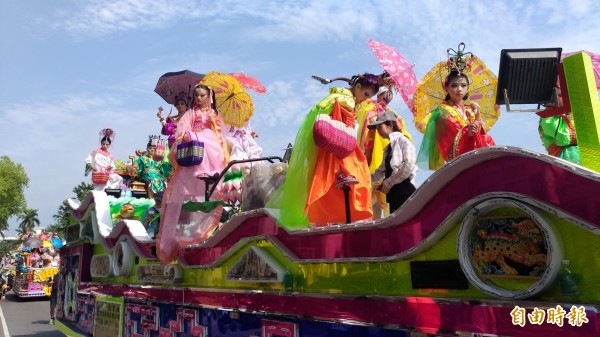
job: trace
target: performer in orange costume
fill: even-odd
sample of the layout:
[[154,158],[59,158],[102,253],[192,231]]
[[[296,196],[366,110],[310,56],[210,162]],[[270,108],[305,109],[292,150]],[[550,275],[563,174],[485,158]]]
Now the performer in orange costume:
[[370,74],[363,74],[349,79],[341,79],[349,82],[350,88],[331,88],[329,96],[319,102],[305,118],[297,134],[285,182],[268,203],[267,207],[280,208],[280,224],[287,227],[305,227],[309,225],[318,226],[339,222],[345,222],[346,218],[344,204],[344,192],[335,186],[348,180],[357,184],[350,186],[350,212],[352,221],[368,219],[372,216],[370,180],[369,168],[365,157],[356,143],[353,152],[342,158],[324,148],[317,146],[313,137],[315,122],[321,114],[326,114],[353,129],[355,122],[355,105],[374,95],[378,90],[380,77]]

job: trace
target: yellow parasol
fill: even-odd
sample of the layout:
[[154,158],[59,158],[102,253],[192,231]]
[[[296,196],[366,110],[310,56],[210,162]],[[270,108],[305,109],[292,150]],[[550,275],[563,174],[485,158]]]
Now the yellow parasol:
[[253,114],[253,104],[251,96],[244,90],[237,79],[227,74],[216,72],[209,72],[199,83],[209,87],[214,91],[215,95],[217,109],[220,116],[224,122],[235,127],[243,127]]
[[[480,59],[473,55],[471,58],[471,67],[469,71],[465,71],[470,83],[469,90],[469,99],[464,103],[469,104],[473,101],[479,104],[481,108],[480,114],[482,119],[485,123],[485,129],[488,130],[494,125],[500,114],[499,106],[495,104],[497,87],[497,77]],[[443,88],[443,82],[448,73],[447,66],[447,61],[442,61],[435,65],[423,78],[416,87],[415,100],[415,112],[414,123],[416,127],[420,132],[424,133],[430,115],[439,103],[443,102],[446,94]]]

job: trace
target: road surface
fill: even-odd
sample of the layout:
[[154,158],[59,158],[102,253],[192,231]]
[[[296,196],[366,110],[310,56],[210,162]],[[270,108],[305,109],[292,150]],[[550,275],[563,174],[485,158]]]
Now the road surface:
[[58,330],[54,325],[49,325],[49,301],[46,299],[27,299],[19,300],[16,295],[11,292],[7,293],[6,300],[0,301],[0,337],[64,337],[65,335]]

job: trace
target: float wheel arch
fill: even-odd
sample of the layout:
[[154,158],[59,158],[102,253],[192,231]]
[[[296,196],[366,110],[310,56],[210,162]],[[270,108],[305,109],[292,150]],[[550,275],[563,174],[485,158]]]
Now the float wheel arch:
[[[561,262],[564,257],[564,250],[562,241],[556,229],[544,212],[535,207],[521,201],[505,198],[492,198],[475,205],[463,219],[458,235],[457,248],[460,265],[468,280],[477,288],[485,293],[501,299],[524,299],[539,294],[551,286],[560,272]],[[537,281],[525,289],[513,290],[499,286],[481,276],[471,258],[471,247],[470,242],[473,231],[479,219],[493,211],[502,208],[510,208],[519,210],[529,216],[541,231],[544,238],[547,251],[546,267]]]
[[116,276],[121,276],[128,277],[131,273],[133,269],[134,261],[134,255],[133,250],[130,244],[126,241],[119,241],[115,246],[112,252],[112,262],[113,274]]

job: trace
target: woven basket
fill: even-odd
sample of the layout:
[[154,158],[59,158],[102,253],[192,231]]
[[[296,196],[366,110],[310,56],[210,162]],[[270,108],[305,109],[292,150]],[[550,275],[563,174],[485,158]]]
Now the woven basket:
[[109,174],[104,172],[92,172],[92,181],[94,184],[101,185],[105,184],[108,182]]
[[202,162],[204,155],[204,142],[198,141],[197,135],[191,131],[189,134],[191,140],[186,142],[184,141],[180,142],[177,146],[177,153],[176,151],[177,161],[178,165],[185,167],[189,167],[198,165]]
[[357,145],[356,139],[357,133],[355,129],[348,126],[340,121],[332,119],[328,114],[321,114],[316,117],[313,129],[313,136],[315,143],[319,148],[332,152],[337,157],[341,159],[345,158],[353,152]]

